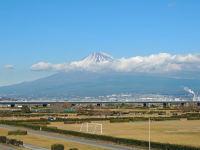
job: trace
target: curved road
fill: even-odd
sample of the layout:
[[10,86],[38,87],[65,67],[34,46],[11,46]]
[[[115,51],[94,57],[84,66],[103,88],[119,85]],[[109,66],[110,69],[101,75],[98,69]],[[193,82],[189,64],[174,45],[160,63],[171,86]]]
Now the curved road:
[[10,147],[2,145],[0,145],[0,150],[17,150],[17,149]]
[[23,148],[24,147],[31,150],[49,150],[49,149],[41,147],[31,145],[27,144],[23,144]]
[[[23,148],[24,147],[31,150],[48,150],[50,149],[40,147],[27,144],[23,144]],[[8,147],[10,146],[0,145],[0,150],[18,150],[16,148]]]
[[[139,149],[123,146],[117,145],[106,143],[93,141],[91,140],[81,139],[79,138],[66,136],[62,135],[58,135],[50,133],[39,131],[35,131],[27,129],[27,132],[31,134],[35,134],[37,135],[44,136],[52,138],[64,140],[74,142],[88,145],[98,147],[114,150],[139,150]],[[13,130],[18,130],[22,128],[8,126],[6,125],[0,125],[0,128],[10,129]]]

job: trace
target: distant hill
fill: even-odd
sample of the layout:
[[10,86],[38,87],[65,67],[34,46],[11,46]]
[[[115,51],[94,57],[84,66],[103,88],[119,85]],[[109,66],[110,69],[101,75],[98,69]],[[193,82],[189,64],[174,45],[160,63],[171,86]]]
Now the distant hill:
[[104,74],[88,72],[62,72],[51,76],[30,82],[26,82],[19,84],[3,87],[0,88],[0,94],[5,94],[11,96],[34,97],[62,97],[85,96],[95,96],[111,94],[130,93],[162,94],[171,95],[177,95],[175,96],[186,94],[184,90],[184,86],[192,87],[192,88],[197,90],[200,85],[200,80],[179,79],[175,79],[171,78],[150,76],[140,75],[118,74]]

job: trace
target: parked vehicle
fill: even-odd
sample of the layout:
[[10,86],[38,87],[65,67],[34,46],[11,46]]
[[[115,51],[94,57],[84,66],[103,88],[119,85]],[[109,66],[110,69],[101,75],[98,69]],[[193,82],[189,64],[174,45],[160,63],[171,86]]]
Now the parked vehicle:
[[54,118],[52,117],[48,117],[48,120],[54,120]]

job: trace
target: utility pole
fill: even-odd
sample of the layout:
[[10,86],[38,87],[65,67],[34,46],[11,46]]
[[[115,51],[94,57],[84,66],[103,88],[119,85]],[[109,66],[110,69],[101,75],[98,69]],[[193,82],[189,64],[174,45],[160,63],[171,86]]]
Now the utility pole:
[[150,132],[150,116],[149,118],[149,150],[151,149],[151,148],[150,139],[151,141]]

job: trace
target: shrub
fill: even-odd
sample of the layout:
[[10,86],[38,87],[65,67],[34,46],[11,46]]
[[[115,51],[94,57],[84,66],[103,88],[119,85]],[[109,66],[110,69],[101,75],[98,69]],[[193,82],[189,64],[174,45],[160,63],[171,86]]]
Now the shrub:
[[[58,128],[54,126],[50,126],[47,128],[56,129]],[[42,126],[45,127],[47,126]]]
[[8,131],[8,135],[27,135],[27,131],[23,130],[18,130],[14,131]]
[[40,120],[48,120],[45,118],[40,118]]
[[[11,125],[20,126],[28,128],[35,130],[40,130],[40,126],[38,125],[33,125],[29,124],[19,121],[13,121],[1,120],[0,123],[3,124]],[[27,120],[26,121],[27,123]]]
[[6,143],[6,136],[0,136],[0,143]]
[[54,144],[51,146],[51,150],[64,150],[64,145],[62,144]]
[[7,144],[11,144],[17,146],[23,146],[23,141],[19,141],[15,139],[7,139],[6,142]]
[[[80,121],[72,121],[68,120],[70,121],[64,121],[64,124],[80,124],[84,122]],[[90,122],[89,120],[88,122]]]
[[64,121],[64,124],[73,124],[77,123],[77,121]]
[[15,145],[15,144],[17,140],[15,139],[7,139],[7,144],[10,144]]
[[187,117],[187,120],[200,120],[200,117]]
[[71,148],[68,150],[78,150],[78,148]]
[[93,121],[97,121],[110,120],[107,118],[83,118],[85,119],[71,118],[66,119],[64,118],[56,118],[56,121],[75,121],[86,122]]
[[27,105],[23,105],[21,109],[23,113],[30,113],[31,112],[29,106]]
[[166,117],[154,117],[156,118],[151,118],[152,120],[157,121],[166,121],[169,120],[167,121],[172,120],[180,120],[180,118],[176,118]]
[[31,122],[28,124],[39,125],[47,125],[51,123],[49,122]]
[[110,119],[110,123],[114,123],[123,122],[129,122],[131,120],[127,119],[121,119],[115,118],[117,119]]

